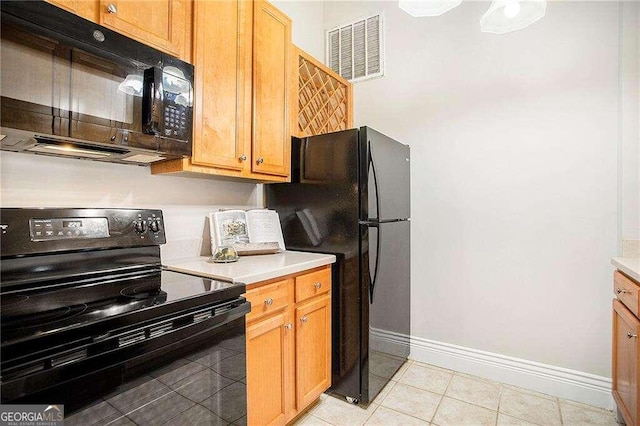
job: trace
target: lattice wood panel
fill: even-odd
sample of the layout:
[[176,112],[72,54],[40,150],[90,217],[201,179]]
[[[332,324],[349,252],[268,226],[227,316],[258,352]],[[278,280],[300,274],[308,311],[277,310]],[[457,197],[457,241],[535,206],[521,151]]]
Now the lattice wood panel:
[[308,136],[348,129],[353,126],[352,85],[333,71],[300,49],[297,49],[297,89],[298,97],[297,104],[298,110],[296,127],[299,137]]

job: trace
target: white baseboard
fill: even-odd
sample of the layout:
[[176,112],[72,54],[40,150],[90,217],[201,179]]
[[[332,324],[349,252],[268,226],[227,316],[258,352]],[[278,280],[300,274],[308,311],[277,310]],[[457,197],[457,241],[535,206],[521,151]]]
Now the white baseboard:
[[616,409],[611,393],[611,379],[587,373],[479,350],[407,335],[371,328],[370,348],[393,354],[400,354],[410,345],[410,359],[437,366],[540,392],[610,410]]

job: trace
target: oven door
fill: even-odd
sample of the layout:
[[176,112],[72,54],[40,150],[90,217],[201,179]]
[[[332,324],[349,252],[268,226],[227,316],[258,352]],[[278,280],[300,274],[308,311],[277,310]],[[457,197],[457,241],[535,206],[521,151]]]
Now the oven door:
[[71,347],[57,347],[54,352],[27,355],[9,365],[4,365],[2,372],[2,403],[63,404],[69,424],[105,424],[116,421],[120,424],[163,424],[170,421],[174,424],[246,424],[246,367],[245,316],[250,310],[250,305],[243,297],[235,300],[213,306],[204,306],[152,322],[118,329],[84,342],[78,342]]

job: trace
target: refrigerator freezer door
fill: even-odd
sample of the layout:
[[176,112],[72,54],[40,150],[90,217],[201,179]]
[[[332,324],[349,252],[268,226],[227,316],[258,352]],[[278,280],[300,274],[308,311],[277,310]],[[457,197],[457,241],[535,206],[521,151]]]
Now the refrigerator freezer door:
[[285,245],[288,250],[311,250],[324,253],[345,253],[357,251],[359,239],[358,216],[359,197],[356,190],[358,183],[358,130],[352,130],[292,140],[292,183],[264,185],[265,196],[267,208],[274,209],[278,212],[283,230]]
[[363,303],[363,321],[362,328],[365,333],[362,346],[369,352],[363,355],[362,388],[361,402],[371,401],[405,361],[409,353],[409,346],[401,344],[386,345],[380,344],[384,338],[390,336],[410,336],[410,221],[405,221],[389,222],[372,225],[362,225],[364,251],[361,261],[363,272],[362,279],[363,287],[369,287],[363,296],[369,299]]
[[356,129],[331,133],[305,138],[296,142],[292,150],[292,166],[293,172],[292,181],[303,183],[323,183],[329,185],[353,184],[357,182],[357,147],[358,133]]
[[[404,145],[370,128],[364,127],[360,129],[361,159],[361,181],[361,192],[367,195],[368,202],[362,205],[361,219],[367,221],[389,221],[410,218],[410,150],[408,145]],[[365,203],[365,196],[361,202]]]

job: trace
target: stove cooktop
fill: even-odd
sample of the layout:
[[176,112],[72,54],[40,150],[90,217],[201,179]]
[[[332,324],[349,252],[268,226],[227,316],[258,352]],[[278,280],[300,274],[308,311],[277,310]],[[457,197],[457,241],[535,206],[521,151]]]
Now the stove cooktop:
[[44,284],[34,288],[2,292],[0,313],[1,339],[2,344],[44,336],[89,324],[176,302],[195,302],[201,298],[224,300],[229,297],[229,289],[237,289],[235,297],[244,291],[244,285],[218,281],[186,274],[153,268],[155,269],[66,283],[57,283],[53,286]]

